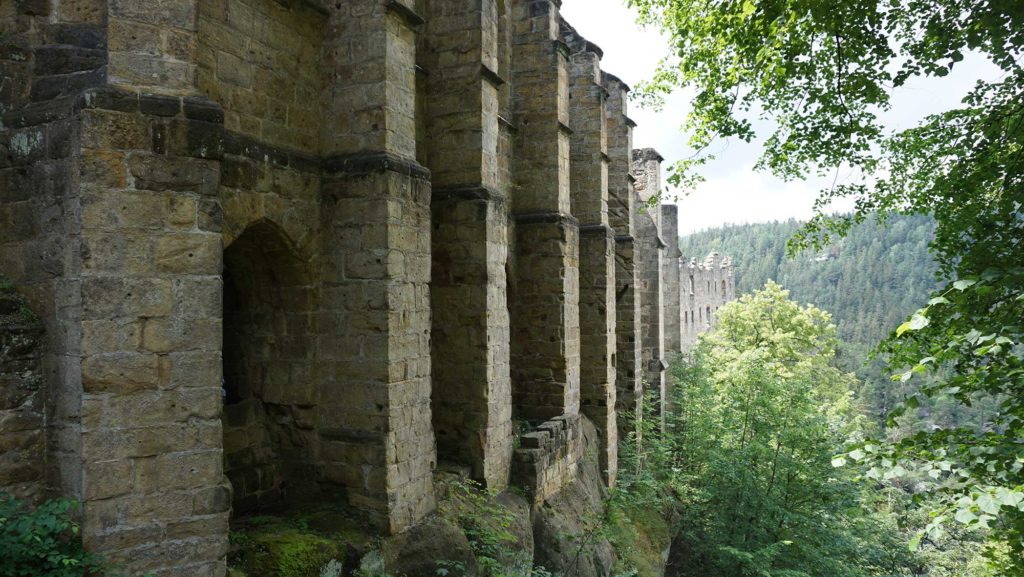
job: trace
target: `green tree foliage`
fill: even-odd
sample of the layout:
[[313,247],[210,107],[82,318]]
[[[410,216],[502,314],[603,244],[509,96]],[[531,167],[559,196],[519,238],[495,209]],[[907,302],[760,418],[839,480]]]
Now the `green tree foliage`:
[[[680,85],[697,90],[688,122],[692,145],[700,150],[720,136],[754,140],[754,117],[772,121],[759,166],[787,179],[851,168],[864,177],[822,191],[816,206],[819,214],[795,237],[793,248],[820,247],[872,213],[931,214],[937,223],[931,249],[948,283],[885,343],[888,362],[903,383],[938,370],[939,382],[921,387],[926,396],[949,395],[966,406],[978,398],[997,399],[1000,408],[982,432],[973,427],[943,427],[906,436],[893,445],[866,441],[856,450],[887,473],[939,471],[930,487],[945,499],[951,516],[970,526],[990,525],[1013,551],[1014,574],[1024,574],[1024,327],[1024,2],[1009,0],[629,0],[647,21],[659,24],[670,36],[672,56],[643,91],[649,99]],[[926,117],[917,127],[895,132],[884,129],[878,114],[891,106],[891,90],[918,76],[946,76],[970,51],[986,58],[1003,73],[992,81],[979,81],[957,108]],[[854,198],[857,208],[852,215],[835,217],[824,211],[838,197]],[[691,183],[702,156],[678,165],[675,183]],[[932,537],[941,530],[942,522],[932,525]],[[906,408],[914,409],[917,397],[911,397]]]
[[[683,254],[699,256],[715,251],[732,256],[736,267],[736,294],[752,293],[771,279],[790,290],[795,301],[816,305],[834,315],[839,338],[844,343],[873,347],[927,300],[927,294],[939,286],[935,279],[937,267],[928,251],[928,246],[934,236],[934,222],[925,216],[893,217],[882,227],[873,214],[863,223],[852,227],[846,236],[815,252],[806,252],[789,259],[786,253],[786,244],[805,224],[797,221],[736,225],[710,229],[682,237],[679,245]],[[841,359],[850,370],[858,369],[866,355],[858,354],[845,359],[846,348],[841,350]]]
[[681,248],[686,255],[702,255],[714,250],[733,256],[736,267],[736,286],[739,294],[752,292],[770,280],[777,281],[789,290],[797,302],[812,304],[833,314],[839,338],[839,365],[858,376],[858,401],[865,413],[888,437],[897,438],[936,427],[964,426],[982,430],[997,408],[992,401],[976,402],[967,408],[947,395],[921,399],[920,407],[892,426],[886,426],[887,416],[904,400],[919,392],[920,388],[939,381],[936,376],[921,377],[907,382],[891,381],[891,372],[881,359],[869,359],[872,350],[896,327],[927,301],[927,294],[940,286],[935,277],[938,267],[927,250],[934,235],[934,220],[921,216],[891,216],[883,226],[873,214],[862,223],[852,226],[846,235],[818,251],[804,253],[791,257],[786,252],[786,244],[805,224],[794,220],[713,228],[681,238]]
[[857,425],[850,403],[853,376],[835,367],[836,333],[829,314],[813,306],[802,307],[788,298],[788,292],[771,282],[763,290],[746,295],[719,310],[717,330],[701,338],[692,363],[675,368],[674,411],[659,444],[668,446],[674,461],[668,469],[685,502],[677,546],[686,551],[677,564],[681,576],[716,575],[773,577],[899,575],[910,566],[911,556],[893,528],[870,520],[870,510],[860,500],[860,487],[831,467],[831,455]]

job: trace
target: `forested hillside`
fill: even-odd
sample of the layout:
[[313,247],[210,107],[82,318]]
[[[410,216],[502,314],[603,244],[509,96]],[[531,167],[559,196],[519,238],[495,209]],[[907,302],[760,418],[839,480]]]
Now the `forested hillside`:
[[[738,490],[714,479],[739,479],[750,486],[773,486],[773,482],[756,479],[759,470],[752,462],[777,457],[779,445],[766,445],[756,459],[747,453],[756,452],[756,436],[743,434],[742,448],[726,447],[731,429],[746,425],[748,417],[710,417],[711,422],[725,423],[724,430],[707,432],[708,454],[690,437],[718,407],[730,407],[738,399],[757,398],[757,410],[780,410],[761,428],[774,440],[800,432],[804,441],[825,439],[824,432],[810,433],[818,417],[829,420],[828,431],[862,429],[892,439],[904,439],[916,432],[962,427],[982,433],[989,427],[998,405],[992,398],[976,398],[969,407],[946,395],[922,398],[915,409],[891,423],[887,418],[891,411],[923,388],[949,378],[949,368],[908,381],[894,379],[882,359],[868,360],[874,347],[928,301],[930,293],[937,288],[936,267],[928,248],[934,233],[934,222],[927,217],[893,217],[881,225],[873,216],[822,252],[804,252],[791,259],[786,256],[786,243],[803,225],[796,221],[730,226],[704,231],[681,238],[682,254],[699,258],[713,250],[734,257],[738,301],[720,313],[725,322],[696,349],[690,363],[677,367],[675,377],[687,407],[676,428],[686,434],[667,434],[666,440],[686,445],[676,451],[716,464],[751,458],[751,463],[734,462],[724,465],[731,475],[703,469],[693,474],[687,486],[708,498],[694,506],[710,508],[693,515],[692,530],[681,532],[677,549],[690,553],[676,561],[681,575],[701,575],[708,566],[724,568],[722,574],[773,574],[767,567],[788,567],[808,574],[933,575],[937,576],[990,575],[983,560],[986,554],[984,531],[955,531],[943,539],[934,539],[909,556],[904,544],[928,522],[909,505],[921,479],[860,485],[853,483],[840,487],[825,469],[798,477],[822,486],[799,488],[823,498],[802,502],[820,508],[798,517],[817,523],[803,528],[789,522],[790,537],[804,530],[821,538],[803,537],[789,541],[811,545],[769,549],[779,537],[765,528],[760,550],[728,528],[740,524],[715,501],[724,491],[726,504]],[[784,339],[805,335],[810,329],[780,328],[780,311],[795,309],[770,281],[788,288],[790,300],[827,310],[837,328],[838,354],[834,360],[814,358],[825,353],[806,351],[797,356],[800,362],[835,362],[858,377],[846,380],[819,367],[812,374],[804,396],[782,399],[774,409],[770,403],[776,382],[760,360],[752,377],[757,394],[743,394],[741,372],[714,355],[738,347],[737,323],[748,322],[759,343],[774,343],[773,330]],[[824,398],[835,387],[853,389],[857,402],[848,408]],[[779,503],[744,503],[742,509],[756,508],[758,520],[775,507],[790,513],[785,495]],[[791,396],[802,385],[789,361],[784,385],[779,390]],[[761,471],[768,480],[776,479],[775,464]],[[842,508],[846,524],[828,524]],[[836,563],[832,568],[810,562],[812,557]],[[755,567],[759,555],[772,560],[764,567]],[[808,403],[804,416],[799,418],[798,400]],[[844,443],[840,435],[830,443],[837,451]],[[809,444],[791,454],[810,455]],[[748,573],[737,568],[740,563],[753,563]],[[867,423],[855,420],[858,412],[871,418]],[[761,310],[764,318],[751,320],[752,311]],[[821,455],[808,458],[807,465],[821,462]],[[785,466],[799,465],[792,457]],[[713,452],[726,446],[724,456]],[[773,495],[770,489],[755,494]]]
[[893,216],[882,225],[873,217],[851,229],[848,235],[820,253],[805,252],[792,259],[786,257],[786,243],[802,225],[797,221],[778,222],[729,226],[702,231],[682,238],[680,248],[684,255],[700,257],[714,250],[733,257],[738,295],[754,292],[771,279],[788,289],[796,302],[813,304],[832,313],[840,340],[840,362],[844,368],[856,372],[864,387],[861,392],[869,413],[880,423],[885,414],[903,394],[882,370],[879,363],[866,364],[866,358],[873,347],[927,301],[929,293],[937,286],[935,275],[937,267],[927,249],[934,232],[934,222],[928,217]]
[[813,304],[832,313],[836,321],[840,339],[853,343],[876,343],[927,301],[927,294],[936,287],[935,266],[927,247],[933,236],[934,224],[928,217],[893,217],[881,227],[874,218],[853,228],[848,236],[821,253],[805,252],[792,259],[786,258],[786,243],[802,224],[795,221],[740,225],[711,229],[683,237],[680,248],[683,254],[701,257],[713,250],[732,256],[736,269],[737,294],[749,293],[762,287],[767,280],[773,280],[790,290],[793,300]]

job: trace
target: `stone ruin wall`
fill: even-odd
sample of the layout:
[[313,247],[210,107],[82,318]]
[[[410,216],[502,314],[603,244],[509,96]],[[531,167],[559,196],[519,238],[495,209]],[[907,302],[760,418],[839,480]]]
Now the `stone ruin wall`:
[[663,259],[665,250],[668,246],[662,237],[663,227],[661,207],[660,166],[663,159],[654,149],[632,150],[632,172],[638,203],[634,213],[636,232],[640,244],[638,261],[640,301],[641,366],[645,390],[656,391],[655,397],[660,407],[664,407],[667,399],[665,375],[665,338],[666,330],[664,314]]
[[665,399],[664,365],[687,341],[680,319],[676,210],[647,200],[660,188],[658,153],[633,150],[625,83],[600,68],[602,52],[562,20],[554,0],[485,0],[470,10],[459,0],[180,0],[26,0],[0,5],[0,269],[40,322],[10,322],[11,297],[0,296],[0,445],[0,488],[30,498],[59,494],[82,500],[85,546],[157,576],[223,576],[229,516],[303,500],[344,500],[388,532],[402,532],[434,510],[432,472],[453,465],[497,492],[515,483],[541,503],[574,477],[581,446],[581,414],[594,422],[602,439],[601,462],[609,486],[615,482],[622,416],[641,406],[645,383]]
[[700,334],[714,327],[716,322],[716,312],[720,307],[736,298],[734,268],[730,257],[724,257],[713,251],[700,262],[694,257],[683,256],[680,260],[681,298],[681,349],[687,351],[695,345]]
[[8,280],[0,274],[0,492],[10,493],[17,498],[33,501],[44,495],[47,453],[45,442],[45,377],[42,367],[42,358],[44,353],[43,328],[39,320],[21,297],[16,294]]

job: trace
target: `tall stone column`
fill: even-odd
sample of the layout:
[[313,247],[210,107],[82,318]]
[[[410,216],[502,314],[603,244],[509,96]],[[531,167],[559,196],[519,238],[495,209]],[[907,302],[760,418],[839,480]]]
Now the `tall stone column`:
[[422,58],[427,86],[425,98],[426,131],[425,162],[432,172],[433,266],[431,294],[433,370],[432,410],[439,460],[471,467],[474,478],[485,482],[489,489],[500,491],[507,487],[512,447],[510,353],[510,331],[505,267],[508,259],[508,205],[505,190],[499,180],[499,90],[506,81],[499,76],[498,8],[495,0],[483,0],[467,11],[463,0],[437,0],[429,3]]
[[568,126],[568,47],[559,40],[559,3],[554,0],[517,0],[513,3],[512,30],[513,121],[517,128],[513,170],[514,188],[513,203],[516,232],[515,289],[512,299],[512,369],[514,410],[521,419],[542,420],[564,414],[575,415],[579,412],[580,335],[579,330],[578,225],[570,210],[570,130]]
[[664,252],[663,266],[664,338],[664,348],[667,362],[682,351],[681,331],[681,285],[680,260],[682,256],[679,247],[679,228],[678,209],[676,205],[667,204],[661,206],[662,238],[667,245]]
[[616,281],[615,285],[616,307],[616,369],[617,409],[619,413],[620,435],[625,435],[629,430],[622,418],[625,413],[640,414],[642,390],[639,272],[635,258],[636,243],[635,239],[634,214],[636,208],[633,178],[630,173],[633,121],[627,117],[627,98],[629,87],[616,77],[603,72],[602,84],[608,92],[606,103],[608,142],[609,222],[616,234]]
[[571,193],[572,209],[580,224],[580,256],[581,412],[594,422],[601,436],[600,464],[607,483],[613,486],[617,473],[617,452],[618,440],[615,380],[616,376],[615,291],[615,234],[608,222],[608,161],[607,148],[606,91],[601,85],[600,48],[586,41],[563,22],[563,32],[573,52],[571,59],[571,103],[570,114],[573,132],[570,143],[571,161]]
[[632,170],[634,175],[638,206],[635,216],[637,247],[637,261],[640,272],[641,334],[643,376],[646,388],[658,392],[658,410],[663,420],[667,397],[665,386],[664,337],[664,311],[662,277],[662,254],[666,246],[661,237],[660,174],[661,155],[650,148],[632,151]]
[[[64,466],[62,486],[83,501],[83,540],[88,549],[103,553],[130,572],[168,574],[172,571],[205,577],[224,575],[230,490],[223,474],[221,411],[221,296],[222,236],[213,214],[220,213],[216,193],[220,172],[217,136],[223,117],[219,108],[196,96],[195,55],[196,1],[182,1],[156,11],[148,1],[79,4],[83,14],[105,11],[107,42],[106,85],[84,91],[73,111],[78,124],[59,141],[73,147],[74,176],[66,183],[78,209],[63,216],[70,257],[61,289],[61,333],[66,345],[58,397],[71,426],[61,432],[62,451],[78,445],[60,458],[80,465],[80,471]],[[135,43],[128,42],[127,30],[133,30]]]
[[230,490],[223,474],[221,419],[221,294],[222,238],[219,226],[216,194],[220,173],[217,146],[199,151],[168,135],[215,131],[221,118],[220,109],[195,100],[170,96],[139,97],[134,93],[108,88],[87,93],[82,113],[80,171],[81,224],[80,237],[82,256],[79,282],[74,285],[81,307],[80,327],[72,329],[79,337],[81,398],[80,415],[84,544],[90,549],[104,553],[133,572],[178,570],[201,576],[220,576],[224,571]]
[[350,504],[370,512],[385,529],[401,532],[435,508],[431,477],[435,454],[430,405],[430,279],[431,257],[429,172],[415,162],[415,65],[416,29],[423,21],[405,2],[369,0],[340,0],[326,4],[329,12],[322,57],[327,78],[321,99],[325,107],[321,139],[324,151],[322,229],[325,239],[319,352],[321,365],[319,414],[320,464],[326,481],[344,485]]

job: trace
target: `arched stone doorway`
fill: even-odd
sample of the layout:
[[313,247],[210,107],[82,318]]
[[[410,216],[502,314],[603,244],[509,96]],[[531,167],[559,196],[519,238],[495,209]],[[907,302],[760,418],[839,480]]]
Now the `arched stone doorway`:
[[301,485],[316,476],[309,474],[315,425],[316,393],[312,377],[315,293],[306,264],[297,255],[280,229],[269,221],[261,221],[248,227],[224,252],[223,409],[225,471],[234,489],[233,508],[235,515],[270,508],[303,492]]

